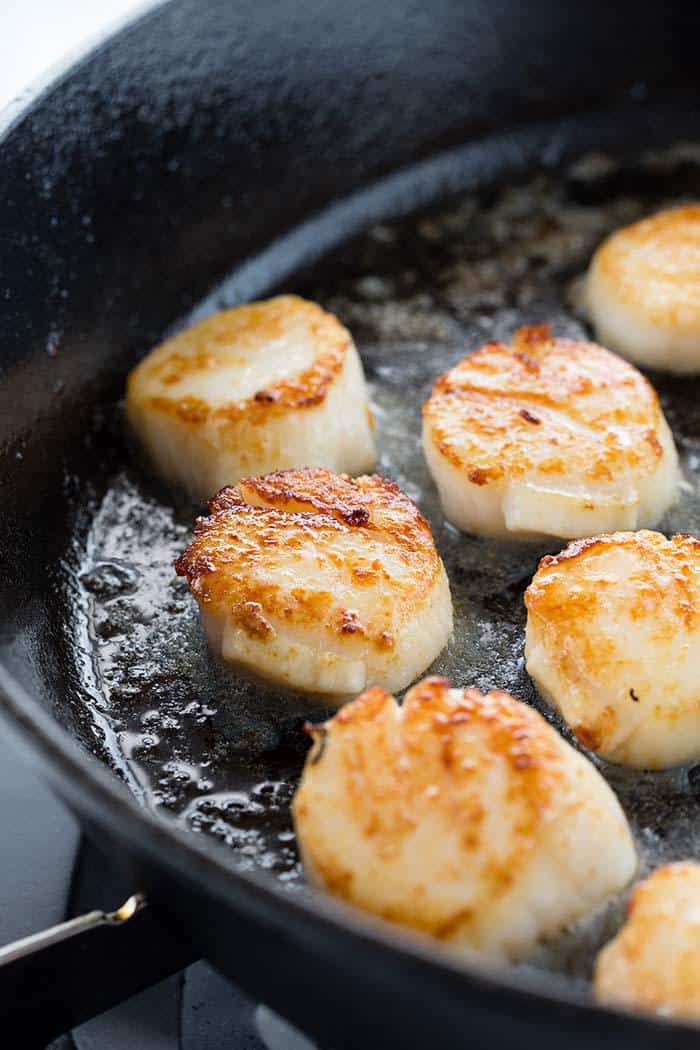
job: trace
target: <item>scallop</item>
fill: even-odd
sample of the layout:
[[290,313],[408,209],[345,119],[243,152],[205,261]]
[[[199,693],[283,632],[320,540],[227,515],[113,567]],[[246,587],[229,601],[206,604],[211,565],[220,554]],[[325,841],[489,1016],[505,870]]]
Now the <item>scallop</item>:
[[224,489],[210,503],[211,516],[198,520],[193,541],[175,565],[178,573],[188,578],[212,647],[224,660],[294,689],[339,698],[354,695],[370,683],[401,690],[427,668],[445,646],[452,627],[452,607],[448,581],[429,526],[412,501],[391,482],[376,476],[349,477],[318,468],[283,472],[242,480],[237,487]]
[[675,372],[696,372],[700,370],[700,203],[667,209],[614,232],[598,249],[591,262],[585,288],[585,304],[598,337],[609,347],[643,366]]
[[401,707],[384,688],[371,688],[325,723],[312,729],[313,742],[293,804],[293,818],[305,868],[312,882],[362,909],[433,938],[457,952],[477,951],[496,961],[517,960],[622,889],[635,874],[636,856],[628,825],[616,797],[592,764],[563,740],[535,710],[500,690],[452,689],[445,679],[432,677],[412,687]]
[[127,385],[126,415],[155,468],[165,480],[186,490],[194,499],[203,499],[248,474],[260,474],[291,467],[320,466],[357,475],[372,469],[375,461],[372,419],[361,361],[349,333],[334,316],[315,304],[294,296],[286,295],[220,312],[198,323],[156,348],[131,372]]
[[544,557],[527,591],[526,665],[541,694],[560,711],[581,744],[614,762],[657,770],[700,758],[700,539],[687,535],[668,539],[654,531],[598,536],[570,544],[560,555]]
[[516,330],[512,344],[489,342],[437,380],[423,410],[423,440],[426,459],[438,489],[446,517],[460,530],[501,538],[537,539],[544,537],[576,538],[614,530],[655,524],[676,497],[679,479],[678,459],[673,440],[653,389],[635,368],[596,344],[553,337],[547,325]]
[[629,904],[627,921],[616,938],[601,951],[596,962],[594,984],[596,998],[603,1003],[652,1011],[665,1016],[700,1021],[700,863],[688,861],[671,864],[657,870],[636,888]]

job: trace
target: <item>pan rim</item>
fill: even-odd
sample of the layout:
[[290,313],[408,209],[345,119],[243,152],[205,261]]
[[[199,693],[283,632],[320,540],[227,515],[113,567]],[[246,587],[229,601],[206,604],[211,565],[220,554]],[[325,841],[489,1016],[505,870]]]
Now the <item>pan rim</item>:
[[[563,1025],[575,1024],[577,1019],[596,1022],[608,1033],[611,1019],[648,1043],[656,1037],[683,1036],[697,1038],[698,1027],[691,1023],[596,1003],[557,974],[546,974],[551,987],[545,992],[542,988],[544,973],[539,976],[521,971],[491,968],[474,953],[473,961],[462,959],[379,920],[375,920],[324,893],[315,892],[312,900],[299,899],[282,890],[267,872],[237,871],[197,836],[142,805],[96,757],[82,747],[0,661],[0,718],[62,799],[75,812],[92,816],[97,826],[105,826],[107,817],[120,838],[133,846],[137,855],[148,855],[156,865],[207,889],[215,898],[230,898],[235,888],[238,904],[261,917],[255,903],[262,900],[277,923],[286,926],[285,919],[326,929],[367,944],[374,950],[395,954],[447,978],[459,979],[476,995],[494,998],[509,993],[512,1013],[550,1014],[557,1008]],[[0,110],[0,144],[28,118],[41,102],[108,44],[129,33],[170,6],[170,0],[146,0],[135,12],[122,16],[63,57]]]
[[31,79],[29,83],[0,107],[0,144],[20,124],[31,115],[31,111],[46,97],[52,93],[85,63],[95,57],[103,47],[137,27],[140,23],[157,14],[160,9],[169,6],[171,0],[141,0],[130,12],[111,17],[103,28],[90,34],[80,43],[70,48],[43,71]]

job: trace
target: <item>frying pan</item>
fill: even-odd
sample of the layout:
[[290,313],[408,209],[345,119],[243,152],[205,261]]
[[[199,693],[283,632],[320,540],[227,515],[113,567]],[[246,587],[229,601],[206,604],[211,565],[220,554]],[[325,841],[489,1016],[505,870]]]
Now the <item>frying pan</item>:
[[[115,412],[127,369],[174,324],[220,303],[240,301],[291,281],[332,299],[334,287],[354,287],[363,249],[342,246],[372,227],[379,242],[393,220],[461,192],[477,193],[475,209],[491,207],[495,185],[544,169],[553,173],[590,151],[631,155],[700,137],[697,72],[698,15],[692,4],[521,4],[514,0],[397,0],[393,3],[271,0],[175,0],[145,13],[5,114],[0,144],[0,683],[4,717],[22,746],[135,894],[113,913],[93,913],[0,952],[3,1025],[31,1046],[203,954],[240,985],[320,1041],[337,1048],[373,1045],[441,1048],[492,1040],[507,1048],[535,1038],[543,1046],[687,1046],[698,1036],[688,1027],[592,1006],[585,984],[541,970],[492,971],[472,959],[460,962],[321,896],[292,890],[276,875],[172,817],[131,769],[149,770],[148,759],[118,765],[113,737],[121,715],[85,693],[95,639],[79,631],[81,591],[73,570],[94,540],[94,522],[116,475],[128,489],[132,459]],[[265,754],[247,686],[246,735],[240,732],[239,708],[222,703],[213,726],[245,769],[245,743]],[[515,553],[491,571],[506,595],[491,617],[515,607],[533,558]],[[375,375],[430,353],[430,333],[386,339]],[[289,784],[302,763],[292,724],[279,729],[273,750]],[[665,389],[678,403],[689,449],[698,433],[693,382]],[[151,490],[139,505],[146,532],[170,497]],[[455,310],[446,321],[454,361],[467,341]],[[410,272],[411,236],[394,246],[395,264]],[[517,316],[492,304],[490,317],[507,327]],[[430,254],[407,281],[429,280]],[[189,512],[173,510],[171,540]],[[673,192],[700,193],[694,175]],[[334,262],[311,264],[335,248]],[[261,711],[269,709],[270,695],[260,692]],[[415,374],[407,367],[403,398]]]

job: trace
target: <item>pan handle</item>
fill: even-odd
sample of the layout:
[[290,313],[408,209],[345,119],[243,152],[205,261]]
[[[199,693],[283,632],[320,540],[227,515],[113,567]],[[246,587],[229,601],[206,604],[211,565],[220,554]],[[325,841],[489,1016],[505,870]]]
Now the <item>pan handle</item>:
[[182,941],[163,920],[156,917],[143,894],[136,893],[114,912],[92,911],[0,948],[0,1031],[22,1033],[22,1046],[43,1048],[53,1038],[186,967],[197,958],[194,950]]

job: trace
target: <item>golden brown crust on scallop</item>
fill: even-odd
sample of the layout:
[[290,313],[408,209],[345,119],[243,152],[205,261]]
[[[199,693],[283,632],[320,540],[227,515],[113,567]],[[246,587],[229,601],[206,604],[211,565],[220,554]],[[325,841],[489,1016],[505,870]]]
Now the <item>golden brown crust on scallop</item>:
[[592,537],[569,544],[561,553],[543,558],[524,596],[527,609],[526,648],[527,668],[545,697],[558,706],[580,743],[615,761],[639,767],[662,768],[683,763],[700,754],[700,697],[695,668],[700,638],[700,542],[696,536],[677,535],[669,539],[657,532],[644,530]]
[[667,1016],[685,1017],[700,1020],[700,920],[698,909],[700,898],[700,865],[695,860],[670,864],[658,869],[636,887],[629,900],[627,921],[616,938],[603,949],[596,962],[594,981],[597,997],[603,1001],[660,1012]]
[[[343,367],[346,352],[352,343],[349,333],[334,316],[315,304],[293,295],[283,295],[272,299],[226,310],[207,318],[163,343],[134,369],[128,379],[127,396],[146,410],[150,409],[176,417],[183,423],[199,424],[210,421],[226,426],[245,418],[250,425],[258,425],[291,409],[305,409],[320,404]],[[298,327],[314,345],[315,356],[311,365],[298,375],[270,383],[250,396],[218,405],[190,396],[177,396],[168,392],[192,375],[217,368],[228,363],[235,348],[236,358],[253,357],[264,349],[266,344],[283,336],[289,327]],[[146,385],[151,393],[144,395],[141,390]]]
[[423,409],[425,423],[440,454],[475,485],[485,485],[505,477],[518,478],[534,469],[554,483],[568,474],[595,482],[612,483],[620,472],[652,473],[663,453],[655,433],[662,418],[658,400],[652,387],[636,369],[596,344],[553,337],[547,325],[518,329],[511,345],[490,341],[435,381],[432,394]]
[[[633,574],[627,576],[622,597],[626,614],[634,618],[656,618],[655,638],[662,641],[676,637],[679,619],[689,628],[695,626],[700,610],[700,540],[696,536],[676,535],[669,539],[656,531],[641,531],[598,536],[572,542],[558,554],[545,556],[525,593],[525,603],[529,613],[544,618],[553,629],[559,628],[569,636],[583,639],[590,637],[589,624],[597,619],[601,608],[609,605],[618,581],[611,576],[605,563],[597,561],[597,555],[628,550],[635,558]],[[597,641],[595,637],[586,648],[586,667],[595,667]]]
[[630,895],[626,908],[628,918],[644,910],[660,898],[658,891],[665,891],[678,881],[697,884],[700,901],[700,863],[696,861],[679,861],[662,866],[657,869],[646,879],[638,884]]
[[[364,493],[364,479],[353,481],[350,477],[326,471],[300,469],[290,477],[288,472],[277,472],[263,477],[242,479],[238,486],[246,502],[252,505],[266,506],[287,512],[320,513],[327,514],[349,525],[367,525],[371,519]],[[388,495],[393,491],[402,502],[405,498],[389,480],[383,480],[382,487]]]
[[125,415],[155,471],[199,501],[245,477],[300,466],[322,466],[356,475],[372,471],[376,458],[362,362],[348,332],[335,317],[311,302],[287,295],[221,312],[198,323],[152,350],[128,376]]
[[665,210],[641,220],[613,233],[596,252],[593,264],[598,274],[614,292],[615,299],[645,316],[650,323],[677,329],[700,328],[700,204],[695,203]]
[[[176,573],[186,577],[192,591],[202,605],[215,612],[233,612],[239,625],[263,638],[270,620],[286,626],[324,628],[329,634],[342,636],[346,645],[356,639],[385,652],[393,646],[392,632],[411,617],[443,569],[428,525],[417,508],[393,483],[374,475],[355,479],[319,468],[277,472],[262,478],[244,478],[236,488],[223,489],[210,503],[211,516],[197,520],[194,539],[176,563]],[[350,590],[374,583],[379,589],[371,610],[361,618],[353,608],[339,604],[338,590],[319,587],[314,578],[300,579],[298,586],[290,586],[274,570],[294,553],[307,556],[311,544],[315,564],[345,582]],[[385,553],[392,563],[388,568]]]
[[[401,708],[385,689],[369,688],[327,722],[310,730],[315,740],[292,808],[304,861],[314,879],[339,896],[386,919],[417,929],[443,941],[499,948],[509,944],[508,916],[517,915],[518,903],[529,914],[529,896],[538,883],[530,864],[546,866],[554,840],[549,838],[554,826],[578,821],[586,811],[591,783],[595,776],[536,711],[502,691],[453,690],[444,678],[428,677],[409,690]],[[607,820],[608,789],[600,782],[602,793],[589,812]],[[522,952],[521,933],[513,935],[512,950]],[[622,814],[615,818],[626,837]]]
[[[454,837],[458,854],[484,854],[486,859],[479,872],[484,904],[508,890],[526,855],[536,847],[538,829],[546,825],[563,770],[555,736],[538,713],[498,689],[483,695],[478,690],[452,691],[444,678],[424,679],[407,693],[401,719],[381,717],[396,707],[395,699],[383,689],[370,689],[338,712],[331,721],[314,731],[325,737],[324,755],[317,761],[327,761],[332,746],[342,748],[348,816],[384,859],[398,854],[404,839],[424,816],[443,819]],[[505,763],[512,777],[507,793],[512,830],[506,850],[494,857],[487,841],[482,778],[489,766]],[[320,854],[314,853],[314,866],[324,883],[340,895],[353,900],[353,881],[328,849]],[[463,908],[447,916],[439,906],[432,912],[422,907],[420,925],[424,931],[443,940],[469,919]],[[415,901],[409,899],[384,912],[384,919],[416,926]],[[477,916],[481,906],[477,899],[470,911]],[[303,794],[297,807],[297,816],[303,816]]]

